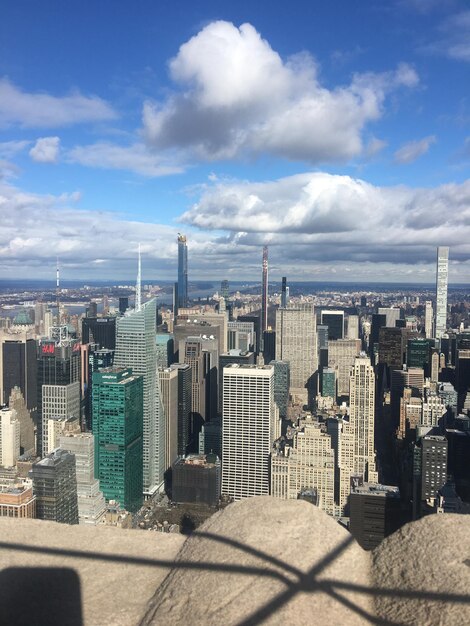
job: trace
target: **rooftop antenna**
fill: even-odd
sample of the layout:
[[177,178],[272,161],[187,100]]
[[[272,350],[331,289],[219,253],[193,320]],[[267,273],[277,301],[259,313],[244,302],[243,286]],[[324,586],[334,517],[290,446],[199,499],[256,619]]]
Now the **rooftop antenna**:
[[136,286],[135,307],[136,312],[141,310],[141,247],[139,242],[138,247],[138,269]]

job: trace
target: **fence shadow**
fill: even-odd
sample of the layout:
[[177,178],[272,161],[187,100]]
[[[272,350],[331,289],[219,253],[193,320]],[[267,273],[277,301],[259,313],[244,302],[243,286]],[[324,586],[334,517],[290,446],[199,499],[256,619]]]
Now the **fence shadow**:
[[[354,540],[352,536],[347,536],[344,541],[305,572],[282,560],[231,538],[201,531],[195,531],[192,536],[227,545],[259,559],[260,565],[246,565],[234,563],[217,563],[208,561],[170,560],[118,555],[106,553],[28,545],[0,541],[0,550],[14,551],[72,558],[88,559],[113,563],[123,563],[136,566],[220,572],[275,579],[285,586],[281,592],[242,621],[238,626],[253,626],[261,624],[300,593],[324,593],[371,624],[397,626],[398,622],[388,621],[367,612],[343,593],[354,593],[373,597],[386,596],[391,598],[465,604],[470,604],[470,595],[399,589],[362,585],[320,577],[324,572],[348,547]],[[69,624],[81,626],[83,622],[81,608],[79,575],[71,568],[39,568],[9,568],[0,573],[0,615],[6,615],[5,610],[10,610],[8,624],[12,626],[23,626],[26,622],[18,621],[21,616],[10,609],[17,603],[20,592],[24,602],[29,602],[26,594],[37,592],[30,580],[43,581],[37,585],[44,593],[42,608],[48,614],[47,625],[51,626]],[[158,608],[151,600],[146,613],[140,622],[140,626],[150,626]],[[63,594],[56,593],[51,600],[50,590],[60,578],[67,588]],[[30,614],[30,623],[39,625],[43,623]],[[52,601],[47,612],[47,597]],[[57,622],[52,619],[55,615],[59,616]],[[64,602],[60,606],[61,596]],[[64,620],[64,611],[67,616]],[[43,591],[47,588],[49,593]]]

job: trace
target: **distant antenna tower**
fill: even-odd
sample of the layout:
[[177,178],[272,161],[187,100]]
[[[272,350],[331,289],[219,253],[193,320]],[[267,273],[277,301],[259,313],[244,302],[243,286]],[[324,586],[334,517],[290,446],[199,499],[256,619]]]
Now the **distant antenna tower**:
[[138,269],[136,286],[135,305],[135,310],[140,312],[141,308],[141,248],[139,242],[138,249]]

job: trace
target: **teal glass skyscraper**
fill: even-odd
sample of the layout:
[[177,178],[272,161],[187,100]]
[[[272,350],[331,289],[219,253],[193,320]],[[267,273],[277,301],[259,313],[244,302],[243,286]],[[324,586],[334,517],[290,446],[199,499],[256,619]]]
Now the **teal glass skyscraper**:
[[183,308],[188,306],[188,268],[187,245],[187,240],[186,236],[182,234],[178,234],[178,288],[177,292],[178,300],[178,308]]
[[93,421],[95,441],[95,471],[100,483],[100,488],[107,500],[116,500],[128,511],[135,512],[141,507],[143,498],[143,376],[133,375],[130,368],[111,367],[93,373]]

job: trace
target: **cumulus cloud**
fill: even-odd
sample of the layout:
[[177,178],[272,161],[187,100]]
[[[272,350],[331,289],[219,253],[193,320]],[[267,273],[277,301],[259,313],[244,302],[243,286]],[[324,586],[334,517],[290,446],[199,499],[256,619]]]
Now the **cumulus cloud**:
[[60,138],[56,136],[39,138],[29,152],[30,157],[36,162],[47,163],[54,163],[58,160],[60,145]]
[[[434,189],[413,189],[406,187],[379,188],[359,179],[320,173],[307,173],[268,183],[229,182],[218,179],[201,191],[201,198],[185,215],[192,279],[256,279],[260,277],[262,245],[270,246],[270,269],[273,280],[285,275],[294,280],[353,280],[431,282],[435,279],[435,250],[437,245],[451,245],[451,281],[467,282],[470,269],[470,183],[444,185]],[[65,275],[83,278],[107,277],[119,280],[135,276],[137,244],[142,243],[145,278],[152,280],[175,279],[177,256],[176,234],[182,227],[141,221],[111,212],[81,210],[77,205],[81,196],[74,192],[58,196],[31,194],[0,180],[0,276],[54,276],[56,254],[60,256]]]
[[241,246],[260,246],[266,244],[282,248],[282,255],[294,255],[300,265],[310,260],[321,263],[326,261],[418,263],[432,261],[437,245],[451,245],[454,254],[470,260],[470,180],[460,185],[454,184],[443,185],[434,189],[415,189],[403,186],[393,187],[378,187],[359,179],[317,172],[301,174],[269,182],[254,183],[246,182],[217,183],[203,191],[201,198],[191,209],[182,215],[181,220],[201,229],[227,232],[220,239]]
[[420,140],[408,142],[395,152],[394,158],[397,163],[404,164],[408,164],[413,162],[423,155],[427,153],[431,145],[436,142],[436,136],[429,136]]
[[74,92],[66,96],[58,97],[43,93],[27,93],[16,86],[6,78],[1,78],[0,83],[0,127],[15,125],[26,128],[52,128],[87,122],[97,122],[115,119],[117,115],[110,105],[97,96],[84,96],[78,92]]
[[143,143],[136,143],[129,146],[121,146],[107,142],[99,142],[94,144],[82,146],[76,146],[67,153],[67,161],[74,163],[78,163],[85,166],[109,169],[127,170],[148,177],[155,177],[179,173],[183,171],[182,166],[170,161],[167,157],[163,158],[149,151]]
[[328,89],[320,84],[315,60],[308,54],[302,53],[283,60],[250,24],[243,24],[238,28],[228,22],[218,21],[210,24],[180,47],[178,54],[170,63],[170,75],[180,89],[162,103],[146,102],[143,109],[143,125],[147,142],[159,149],[178,148],[205,160],[228,159],[245,155],[267,152],[294,160],[304,160],[314,163],[348,159],[363,153],[362,133],[366,125],[381,116],[387,93],[400,87],[414,87],[418,82],[418,76],[411,66],[402,63],[395,71],[379,74],[355,75],[349,85]]

